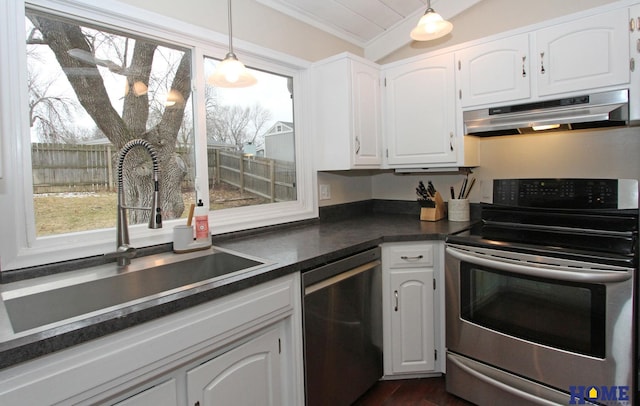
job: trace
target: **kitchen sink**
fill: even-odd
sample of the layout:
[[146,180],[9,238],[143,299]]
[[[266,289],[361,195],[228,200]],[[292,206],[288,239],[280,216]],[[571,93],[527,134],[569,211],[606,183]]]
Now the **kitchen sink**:
[[125,268],[118,268],[113,264],[105,265],[82,272],[78,275],[65,275],[42,282],[3,291],[2,298],[14,332],[17,333],[98,311],[118,310],[118,306],[125,304],[131,305],[193,288],[212,281],[218,278],[264,265],[264,261],[238,254],[212,248],[204,254],[189,254],[185,257],[177,255],[159,254],[155,256],[138,258]]

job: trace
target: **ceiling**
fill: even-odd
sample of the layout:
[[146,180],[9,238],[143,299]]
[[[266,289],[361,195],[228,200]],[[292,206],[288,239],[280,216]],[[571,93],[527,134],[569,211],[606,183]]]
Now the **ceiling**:
[[[424,13],[427,7],[427,0],[255,0],[260,3],[354,44],[364,49],[366,57],[373,60],[381,58],[410,42],[409,32]],[[470,7],[481,0],[431,0],[431,6],[446,19],[450,18]]]

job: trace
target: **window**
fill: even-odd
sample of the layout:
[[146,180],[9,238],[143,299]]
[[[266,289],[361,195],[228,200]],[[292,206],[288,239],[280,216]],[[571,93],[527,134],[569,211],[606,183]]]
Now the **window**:
[[[281,131],[283,121],[288,122],[293,126],[292,78],[248,68],[258,80],[256,85],[246,88],[232,89],[207,86],[205,93],[207,146],[209,170],[210,208],[216,210],[230,207],[245,206],[297,200],[296,182],[295,139],[293,129],[286,134]],[[204,63],[205,76],[212,74],[219,61],[205,56]]]
[[[161,168],[161,196],[164,219],[163,230],[148,230],[144,224],[147,211],[130,210],[130,241],[136,248],[170,242],[172,225],[182,224],[191,204],[200,198],[209,205],[212,234],[216,234],[316,217],[309,143],[301,142],[304,129],[299,95],[303,93],[306,65],[293,58],[271,59],[271,51],[254,46],[248,56],[239,55],[258,77],[259,85],[249,89],[220,89],[206,85],[206,75],[227,51],[222,38],[213,43],[210,39],[220,35],[130,6],[114,8],[110,4],[88,7],[76,2],[61,4],[57,1],[39,0],[33,5],[16,0],[0,6],[0,57],[13,62],[0,73],[1,102],[0,117],[4,178],[0,180],[0,208],[7,217],[6,228],[11,232],[0,235],[0,269],[7,270],[107,253],[115,249],[117,162],[114,157],[129,139],[144,138],[157,150]],[[127,206],[148,207],[147,187],[151,161],[141,148],[128,154],[123,167]]]
[[[170,219],[184,215],[186,206],[194,201],[193,117],[191,105],[191,51],[102,28],[95,28],[79,21],[27,10],[25,22],[33,192],[36,233],[37,237],[104,228],[115,227],[118,181],[116,168],[118,152],[128,141],[138,138],[146,139],[156,150],[159,160],[162,208],[165,218]],[[141,151],[123,162],[125,204],[130,207],[150,207],[152,181],[148,154]],[[148,222],[149,210],[129,210],[129,224]]]

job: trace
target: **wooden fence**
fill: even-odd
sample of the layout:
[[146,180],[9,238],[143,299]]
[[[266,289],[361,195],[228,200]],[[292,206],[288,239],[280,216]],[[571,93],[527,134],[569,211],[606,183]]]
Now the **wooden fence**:
[[[99,191],[115,191],[117,182],[112,157],[116,152],[111,145],[82,145],[33,143],[32,148],[32,160],[34,193],[53,193]],[[208,148],[208,158],[210,189],[216,183],[223,182],[237,187],[241,190],[264,197],[273,202],[296,200],[296,184],[295,163],[276,160],[260,157],[247,157],[240,153],[212,148]],[[191,172],[185,179],[182,186],[184,190],[193,190],[193,176]],[[178,151],[189,166],[192,161],[189,151],[183,149]]]

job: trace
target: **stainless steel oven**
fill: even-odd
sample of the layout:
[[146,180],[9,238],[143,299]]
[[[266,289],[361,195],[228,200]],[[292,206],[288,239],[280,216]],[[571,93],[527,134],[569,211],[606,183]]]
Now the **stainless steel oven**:
[[635,283],[637,270],[638,230],[637,182],[621,182],[614,180],[528,180],[494,180],[493,203],[482,207],[482,222],[473,229],[448,239],[446,250],[446,295],[447,391],[480,405],[573,404],[596,403],[633,404],[635,388]]

